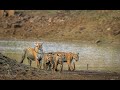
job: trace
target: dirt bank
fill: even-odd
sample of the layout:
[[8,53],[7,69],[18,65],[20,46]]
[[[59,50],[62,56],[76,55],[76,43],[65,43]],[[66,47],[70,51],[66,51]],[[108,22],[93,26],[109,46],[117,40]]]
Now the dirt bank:
[[28,66],[23,64],[20,64],[16,61],[9,58],[5,56],[0,53],[0,80],[120,80],[120,74],[118,73],[112,72],[114,73],[109,72],[93,71],[73,71],[75,72],[64,71],[61,73],[57,72],[55,73],[51,73],[51,71],[38,70],[38,69],[31,67]]
[[120,44],[120,20],[120,11],[118,10],[73,10],[75,11],[69,10],[60,10],[62,11],[56,10],[17,10],[14,17],[4,17],[0,18],[0,39],[20,39],[24,40],[26,39],[31,40],[29,39],[35,40],[33,39],[41,40],[39,39],[60,40],[74,40],[85,41],[89,41],[97,43],[115,43]]

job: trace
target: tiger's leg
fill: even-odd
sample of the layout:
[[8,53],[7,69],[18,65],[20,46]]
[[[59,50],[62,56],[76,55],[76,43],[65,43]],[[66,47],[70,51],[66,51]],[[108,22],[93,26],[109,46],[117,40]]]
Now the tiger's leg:
[[61,69],[60,72],[62,72],[63,68],[63,63],[61,61],[60,66]]
[[38,60],[39,65],[39,69],[42,69],[42,58],[40,57],[41,58],[37,58]]
[[37,56],[35,54],[35,59],[38,70],[39,68],[39,61]]
[[75,69],[75,60],[72,59],[71,63],[72,71],[76,70]]
[[42,61],[38,60],[38,68],[41,69],[41,65],[42,67],[41,63],[41,62]]
[[36,63],[37,61],[37,67],[39,70],[39,61],[37,59]]
[[[32,66],[32,60],[31,59],[27,57],[29,65],[30,65],[30,67]],[[30,71],[31,69],[31,68],[29,68]]]
[[71,71],[73,70],[73,67],[72,67],[70,62],[68,62],[68,70]]
[[44,61],[43,65],[43,69],[46,70],[46,63]]
[[49,65],[49,70],[51,70],[52,64],[51,62]]
[[72,65],[70,63],[70,69],[72,72],[73,68]]
[[46,68],[45,66],[47,65],[45,65],[46,63],[45,59],[44,58],[42,62],[43,68],[44,71]]
[[20,62],[20,63],[24,63],[23,62],[26,56],[27,50],[28,49],[24,49],[22,55]]
[[68,66],[68,71],[70,71],[70,62],[67,62]]
[[55,62],[55,71],[59,71],[57,69],[58,64],[59,63]]
[[27,57],[29,65],[31,66],[32,62],[32,61]]
[[50,68],[53,74],[55,71],[55,63],[52,59],[50,62]]
[[49,63],[46,63],[46,69],[47,71],[49,67]]
[[68,71],[71,71],[70,66],[68,63]]
[[73,72],[75,69],[75,63],[73,63]]
[[48,68],[48,63],[46,61],[44,64],[44,69],[47,70]]

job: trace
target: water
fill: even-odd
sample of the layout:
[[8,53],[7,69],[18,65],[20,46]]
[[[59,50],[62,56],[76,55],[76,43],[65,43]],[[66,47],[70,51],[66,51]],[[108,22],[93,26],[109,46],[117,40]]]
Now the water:
[[[76,69],[81,70],[86,70],[87,68],[87,63],[88,65],[88,70],[103,70],[107,71],[120,72],[120,46],[118,45],[111,45],[109,44],[99,45],[87,43],[73,42],[58,42],[60,41],[54,42],[42,41],[43,45],[43,48],[44,52],[54,52],[58,51],[65,52],[70,52],[79,53],[79,60],[76,64]],[[26,47],[31,47],[35,44],[34,43],[33,41],[0,41],[0,52],[9,57],[18,61],[20,60],[21,56],[22,52],[23,54],[23,49],[28,48]],[[28,60],[25,60],[24,64],[28,64],[27,61]],[[64,68],[67,69],[67,65],[65,63]],[[35,66],[35,62],[33,62],[33,66]]]

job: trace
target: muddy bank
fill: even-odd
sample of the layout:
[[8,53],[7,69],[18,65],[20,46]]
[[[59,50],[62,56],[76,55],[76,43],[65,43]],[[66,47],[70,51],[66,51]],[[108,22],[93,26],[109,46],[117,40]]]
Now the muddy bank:
[[15,60],[13,60],[1,54],[0,55],[0,79],[39,79],[40,77],[40,75],[45,75],[46,73],[42,71],[39,71],[35,68],[27,66],[28,65],[21,64]]
[[19,64],[16,60],[13,60],[5,56],[0,53],[0,80],[120,80],[120,74],[115,72],[114,73],[110,72],[93,71],[77,71],[71,72],[67,71],[63,71],[63,73],[55,72],[57,73],[51,73],[51,71],[38,70],[38,69],[31,67],[28,66],[23,64]]

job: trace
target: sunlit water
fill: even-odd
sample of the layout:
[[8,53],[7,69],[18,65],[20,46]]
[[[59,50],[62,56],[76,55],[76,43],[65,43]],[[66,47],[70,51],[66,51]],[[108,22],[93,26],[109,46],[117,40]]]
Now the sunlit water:
[[[70,52],[79,53],[79,60],[76,64],[76,69],[81,70],[86,70],[87,68],[87,63],[88,65],[88,70],[102,70],[109,71],[120,72],[120,46],[118,45],[111,46],[110,44],[106,45],[99,45],[87,43],[71,42],[54,42],[42,41],[43,45],[43,48],[44,52],[57,52],[55,51]],[[0,41],[0,52],[9,57],[18,61],[19,62],[21,58],[21,54],[23,53],[23,49],[24,49],[28,47],[33,47],[34,43],[33,41]],[[27,64],[28,64],[27,59],[25,59],[24,63]],[[65,63],[64,68],[65,69],[67,69],[67,65]],[[35,62],[34,61],[32,65],[35,66]]]

